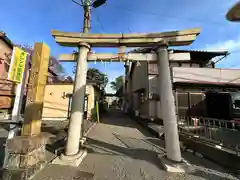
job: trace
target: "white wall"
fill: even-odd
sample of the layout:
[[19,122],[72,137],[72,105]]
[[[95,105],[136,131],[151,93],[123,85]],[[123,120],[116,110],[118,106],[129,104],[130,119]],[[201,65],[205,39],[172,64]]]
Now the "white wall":
[[[135,110],[139,108],[140,110],[140,113],[145,116],[148,116],[148,102],[147,100],[141,103],[138,98],[137,93],[135,93],[133,92],[142,88],[146,89],[145,90],[145,98],[143,99],[147,99],[148,95],[148,90],[149,86],[148,79],[148,75],[147,66],[148,66],[147,62],[140,62],[140,65],[135,65],[132,75],[132,92],[131,92],[133,96],[131,97],[133,97],[132,102],[133,100],[133,106],[131,107],[134,111]],[[140,106],[140,108],[138,107]]]
[[147,80],[148,76],[147,67],[147,62],[140,62],[140,65],[139,66],[135,65],[132,76],[132,90],[135,91],[141,88],[147,88],[148,84],[148,78]]
[[149,93],[154,93],[158,94],[158,76],[156,75],[149,75],[148,80],[149,78]]
[[173,72],[173,82],[183,82],[202,83],[217,83],[236,84],[240,84],[240,69],[233,69],[207,68],[188,68],[178,67],[174,67],[172,68]]

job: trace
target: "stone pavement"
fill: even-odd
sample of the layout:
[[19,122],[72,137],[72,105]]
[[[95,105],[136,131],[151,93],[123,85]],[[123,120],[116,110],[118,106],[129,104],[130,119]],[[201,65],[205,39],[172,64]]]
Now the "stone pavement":
[[189,164],[189,166],[192,171],[188,173],[171,174],[162,170],[156,155],[165,153],[164,147],[164,143],[162,140],[155,138],[138,124],[121,113],[122,112],[114,111],[116,112],[111,112],[101,120],[101,124],[99,124],[92,129],[87,136],[88,138],[85,146],[88,150],[88,154],[78,168],[57,166],[55,165],[50,165],[37,175],[34,180],[84,179],[90,179],[94,175],[94,180],[158,180],[165,179],[172,180],[179,179],[177,180],[192,179],[196,180],[211,179],[218,180],[229,179],[238,179],[219,166],[203,158],[197,157],[190,153],[186,152],[183,153],[183,157]]

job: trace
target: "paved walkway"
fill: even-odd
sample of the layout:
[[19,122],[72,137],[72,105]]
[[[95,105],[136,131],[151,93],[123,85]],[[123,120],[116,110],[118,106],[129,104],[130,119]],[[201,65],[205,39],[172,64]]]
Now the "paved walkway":
[[[94,127],[90,132],[86,143],[86,147],[88,150],[88,154],[77,169],[86,173],[90,176],[94,173],[94,180],[159,180],[164,179],[173,180],[177,179],[179,180],[192,179],[196,180],[203,179],[212,179],[216,180],[231,179],[238,179],[228,174],[227,174],[225,170],[218,166],[202,158],[194,156],[190,153],[184,153],[183,157],[190,163],[193,170],[191,174],[171,174],[164,171],[160,168],[158,159],[157,158],[157,154],[164,154],[164,142],[153,137],[139,125],[135,122],[122,114],[121,112],[115,111],[116,112],[111,112],[101,120],[102,123]],[[58,167],[51,165],[46,171],[51,172],[53,174],[57,174],[61,173],[60,167]],[[55,179],[44,174],[44,170],[35,178],[38,180],[51,179]],[[74,179],[72,173],[65,170],[65,176],[70,178],[61,178],[64,179]],[[67,167],[72,170],[75,168]]]

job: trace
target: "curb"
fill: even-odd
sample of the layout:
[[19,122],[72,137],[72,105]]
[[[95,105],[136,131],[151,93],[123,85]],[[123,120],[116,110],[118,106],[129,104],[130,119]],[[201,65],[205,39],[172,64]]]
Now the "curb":
[[84,133],[84,137],[85,136],[89,135],[87,134],[90,133],[90,131],[99,123],[95,122],[94,122],[92,126]]
[[142,126],[140,127],[142,127],[153,135],[154,137],[159,138],[159,136],[158,132],[157,132],[151,128],[147,126],[147,124],[143,122],[145,120],[140,120],[139,121],[140,117],[131,117],[130,115],[130,119],[134,120],[136,122],[140,125]]
[[[140,117],[131,117],[130,115],[130,119],[131,119],[138,123],[142,127],[154,136],[154,137],[162,139],[161,138],[160,136],[159,138],[159,133],[153,129],[148,126],[147,123],[142,122],[145,120],[140,120]],[[187,152],[191,153],[195,156],[199,157],[200,158],[204,158],[204,157],[201,153],[197,152],[192,149],[189,148],[184,145],[183,141],[180,141],[180,146],[181,150]]]
[[[82,144],[85,143],[86,139],[85,137],[86,137],[89,132],[90,134],[90,131],[99,123],[95,122],[94,122],[90,128],[82,135],[85,136],[83,140],[80,140],[81,145]],[[49,160],[46,161],[49,163],[50,163],[58,156],[59,152],[64,150],[65,146],[64,147],[60,147],[60,148],[55,150],[53,157]],[[60,139],[57,140],[57,142],[63,141],[65,142],[67,135],[64,136]]]

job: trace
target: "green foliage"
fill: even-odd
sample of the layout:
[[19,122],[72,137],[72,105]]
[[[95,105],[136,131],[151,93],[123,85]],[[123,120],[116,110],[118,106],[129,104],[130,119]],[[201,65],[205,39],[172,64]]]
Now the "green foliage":
[[[87,72],[87,80],[90,80],[95,81],[96,84],[100,85],[100,87],[105,88],[108,83],[108,79],[107,75],[106,75],[97,69],[95,68],[89,68]],[[76,67],[74,67],[73,73],[76,73]]]
[[115,91],[119,91],[120,89],[123,85],[123,76],[118,76],[115,80],[115,81],[110,82],[111,88],[115,90]]
[[97,81],[95,82],[105,88],[108,82],[108,77],[103,73],[97,69],[95,68],[89,68],[87,72],[87,79],[90,80]]

